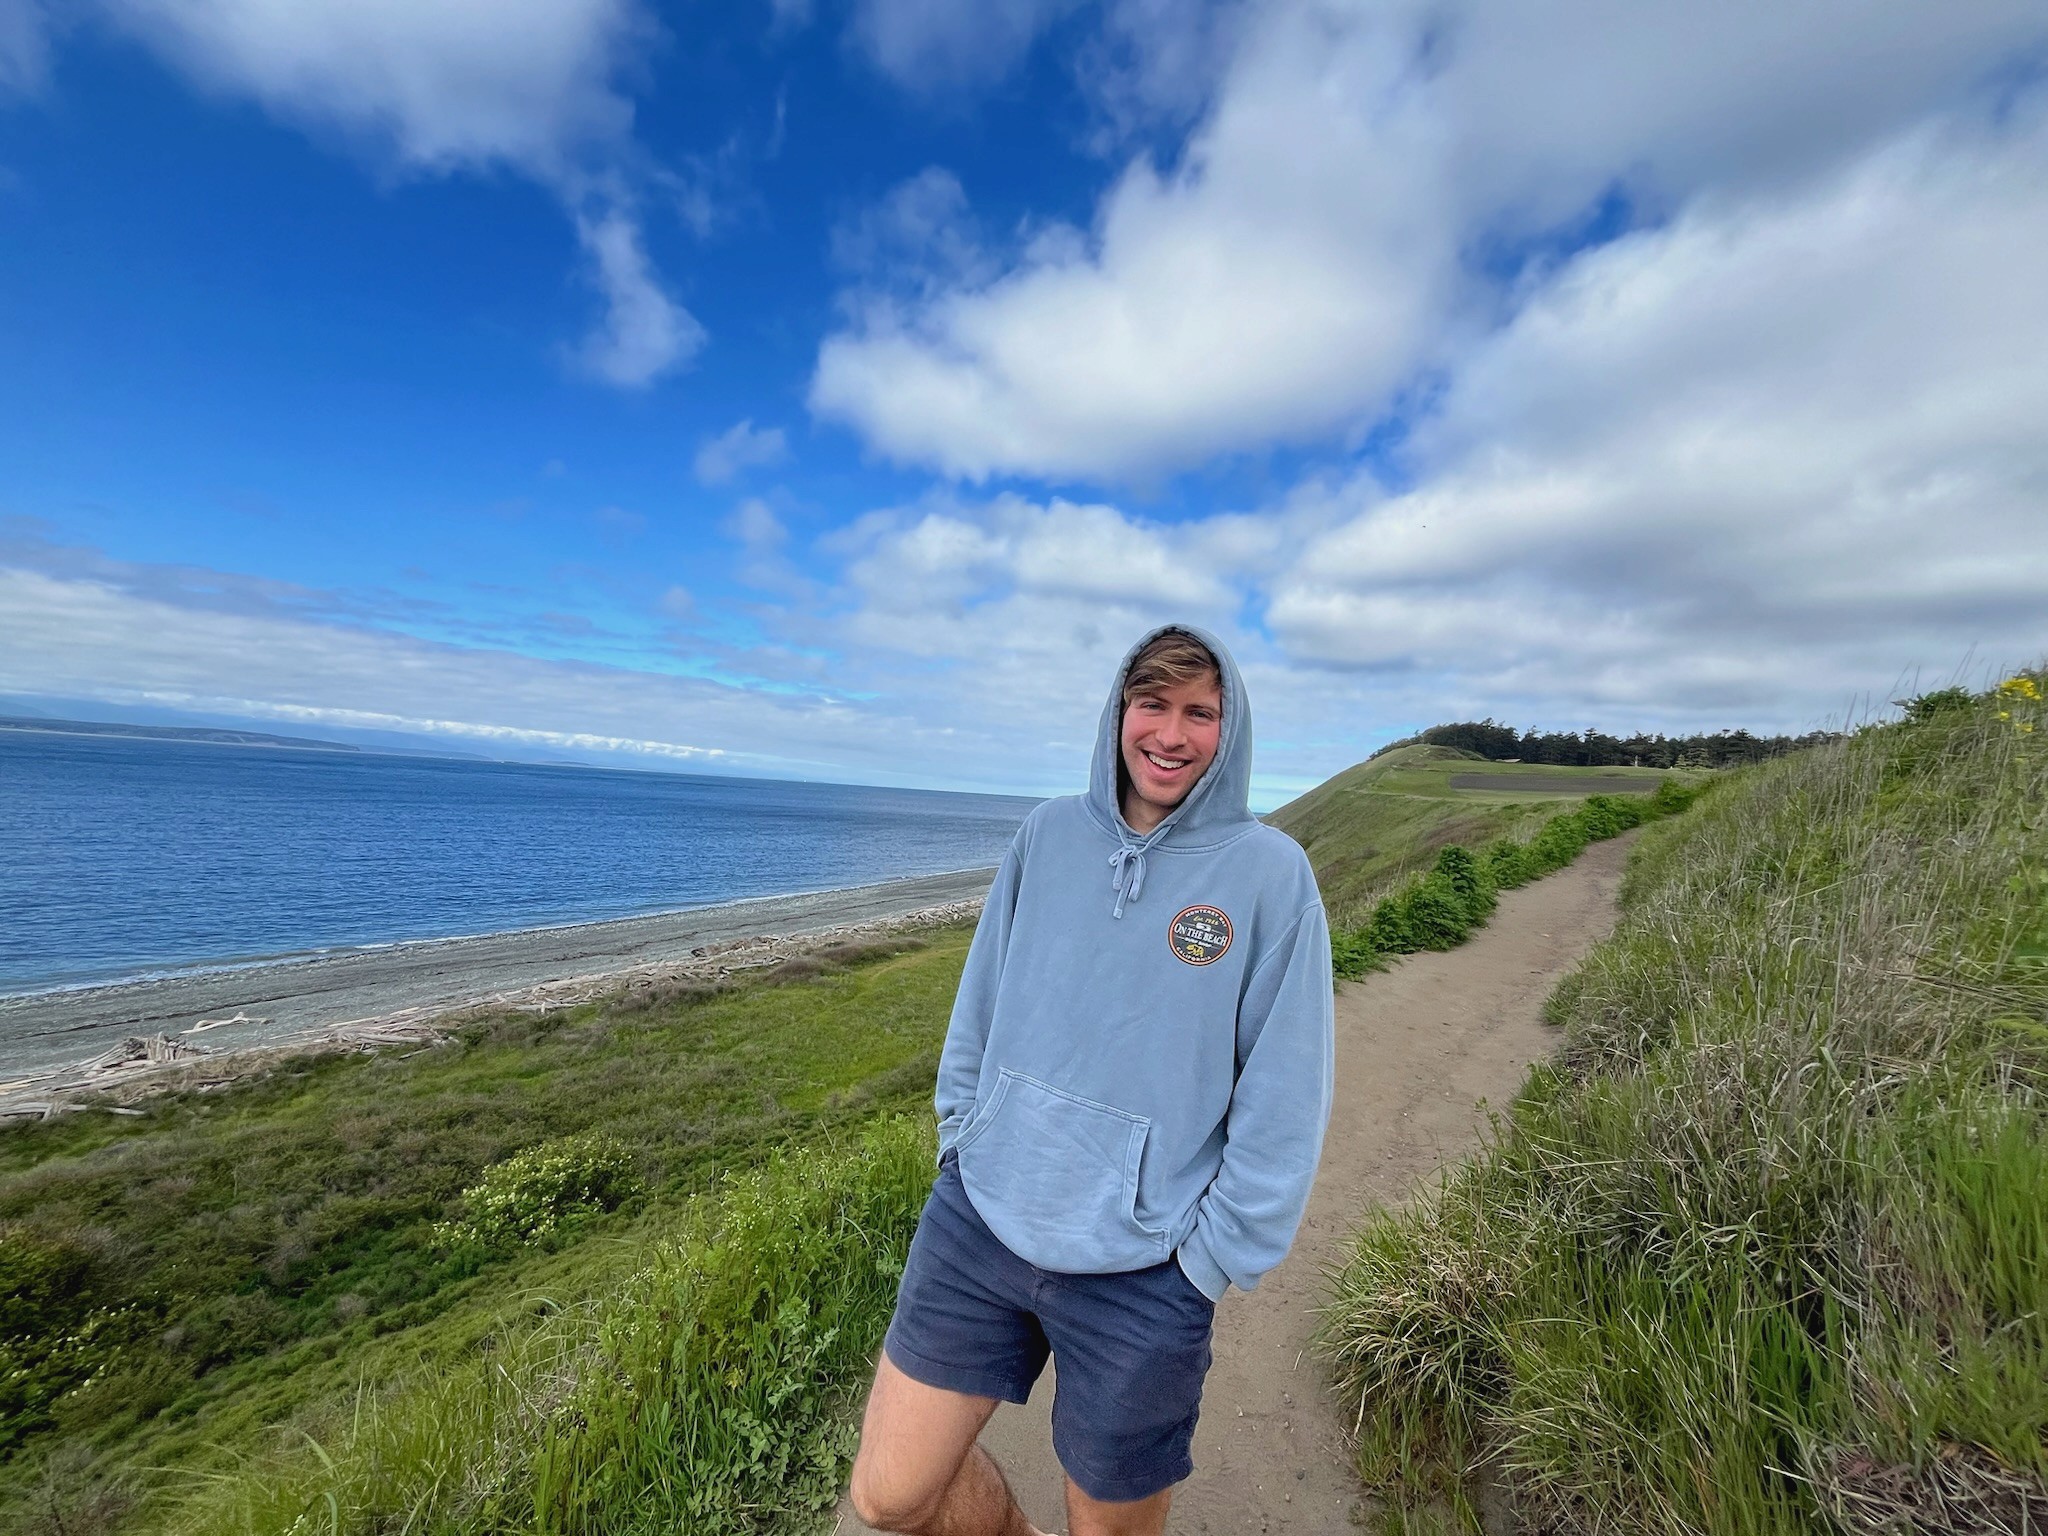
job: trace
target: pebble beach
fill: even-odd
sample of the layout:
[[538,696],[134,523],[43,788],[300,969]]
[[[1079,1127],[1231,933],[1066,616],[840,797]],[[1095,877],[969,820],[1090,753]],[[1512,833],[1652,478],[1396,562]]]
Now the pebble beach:
[[61,1112],[80,1095],[133,1087],[157,1075],[238,1074],[236,1059],[288,1051],[354,1048],[434,1037],[436,1018],[484,1006],[554,1008],[648,980],[718,975],[768,965],[810,948],[973,918],[995,872],[986,868],[630,918],[353,950],[241,967],[203,970],[114,985],[0,997],[0,1119]]

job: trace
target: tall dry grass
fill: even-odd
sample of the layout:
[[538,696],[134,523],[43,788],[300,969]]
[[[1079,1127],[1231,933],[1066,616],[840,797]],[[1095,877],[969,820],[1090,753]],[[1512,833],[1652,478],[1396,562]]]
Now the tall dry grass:
[[1753,771],[1721,787],[1687,818],[1647,831],[1623,890],[1624,920],[1551,1001],[1565,1040],[1556,1065],[1538,1070],[1485,1153],[1415,1208],[1373,1216],[1337,1278],[1325,1340],[1358,1428],[1360,1466],[1393,1515],[1452,1507],[1470,1520],[1469,1481],[1484,1470],[1505,1480],[1524,1519],[1543,1530],[1720,1533],[2048,1530],[2048,723],[2036,684],[1946,706]]

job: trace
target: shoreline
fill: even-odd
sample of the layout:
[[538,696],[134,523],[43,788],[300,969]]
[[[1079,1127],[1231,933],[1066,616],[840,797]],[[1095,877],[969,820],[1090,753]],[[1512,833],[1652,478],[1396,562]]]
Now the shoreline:
[[334,1032],[417,1021],[491,1002],[511,1003],[576,982],[586,994],[637,973],[668,967],[703,969],[706,949],[879,925],[930,926],[936,910],[978,905],[994,876],[991,866],[831,890],[755,898],[644,915],[322,952],[119,982],[0,997],[0,1110],[77,1073],[133,1036],[165,1036],[188,1048],[181,1061],[228,1053],[354,1043]]
[[138,988],[363,957],[427,950],[437,946],[462,945],[545,937],[580,929],[594,929],[666,919],[683,919],[709,913],[795,900],[859,894],[929,880],[981,877],[983,889],[992,879],[995,866],[976,869],[949,870],[850,887],[823,887],[625,914],[621,916],[570,920],[470,933],[347,944],[238,959],[211,960],[160,966],[106,979],[58,982],[15,990],[0,988],[0,1076],[7,1074],[11,1038],[5,1027],[8,1009],[15,1004],[60,1000],[82,994],[114,993]]

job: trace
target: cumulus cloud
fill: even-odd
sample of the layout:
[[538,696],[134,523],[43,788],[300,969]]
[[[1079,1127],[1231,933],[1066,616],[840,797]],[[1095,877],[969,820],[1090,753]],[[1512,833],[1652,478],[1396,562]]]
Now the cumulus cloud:
[[[633,389],[689,362],[705,338],[700,324],[663,289],[648,260],[637,214],[620,187],[629,152],[634,107],[617,82],[655,26],[637,0],[97,0],[104,15],[208,91],[252,98],[279,120],[358,147],[378,163],[402,173],[439,174],[509,166],[553,189],[569,209],[605,314],[574,356],[591,377]],[[4,68],[6,27],[0,15],[0,68]]]
[[580,145],[616,139],[630,127],[633,107],[611,82],[628,45],[646,34],[648,24],[632,0],[173,0],[100,0],[108,14],[203,85],[227,93],[251,95],[279,119],[366,140],[407,166],[440,171],[509,163],[547,179],[561,174]]
[[1233,592],[1215,552],[1240,529],[1236,519],[1173,525],[1144,522],[1106,504],[1081,505],[1058,499],[1043,506],[1013,495],[976,508],[944,499],[912,509],[869,515],[835,539],[833,548],[847,556],[846,578],[861,595],[864,618],[888,611],[923,613],[936,607],[980,606],[1016,597],[1059,600],[1138,611],[1218,614],[1233,606]]
[[1252,10],[1248,0],[1113,0],[1103,8],[1100,30],[1082,44],[1077,63],[1077,77],[1102,119],[1094,146],[1105,154],[1136,132],[1155,127],[1184,127],[1207,105]]
[[[1893,6],[1880,27],[1857,1],[1684,8],[1573,0],[1540,11],[1442,0],[1272,0],[1220,9],[1174,67],[1124,84],[1132,122],[1200,113],[1183,152],[1122,167],[1087,225],[991,234],[953,174],[928,167],[837,232],[843,318],[819,351],[810,402],[889,457],[958,476],[1145,477],[1289,441],[1341,452],[1399,403],[1370,470],[1325,467],[1257,512],[1175,519],[1085,497],[935,492],[808,542],[818,509],[751,498],[725,524],[740,578],[777,600],[749,612],[765,643],[690,658],[759,687],[515,656],[504,634],[434,646],[320,596],[40,556],[0,578],[0,685],[243,713],[337,711],[446,731],[545,732],[864,777],[1015,788],[1072,788],[1113,660],[1140,629],[1176,617],[1212,625],[1238,648],[1258,706],[1261,784],[1304,788],[1398,730],[1480,712],[1548,726],[1804,728],[1920,668],[2033,659],[2048,643],[2041,508],[2048,495],[2048,300],[2030,268],[2048,241],[2048,143],[2038,85],[2009,73],[1995,105],[1981,87],[2048,30],[2037,0]],[[703,338],[655,277],[630,207],[600,178],[562,187],[615,323],[581,356],[599,374],[632,385],[681,363]],[[322,85],[292,120],[381,144],[400,168],[555,164],[480,112],[410,120],[407,108],[338,109]],[[749,419],[700,446],[698,478],[727,484],[788,448]],[[915,29],[938,12],[903,1],[858,12],[931,78],[966,69]],[[563,96],[556,144],[605,142],[615,62],[574,72],[598,94]],[[721,632],[731,612],[676,588],[652,603],[669,619]],[[1116,15],[1186,16],[1188,0],[1124,0]],[[1028,32],[1056,14],[1051,5],[1006,11]]]
[[871,513],[823,541],[838,580],[807,612],[783,615],[783,631],[796,644],[830,644],[843,658],[837,673],[851,685],[897,701],[936,727],[1007,732],[1000,753],[1017,767],[1032,765],[1035,782],[1071,786],[1084,771],[1094,720],[1115,661],[1138,633],[1163,621],[1196,621],[1257,646],[1235,621],[1247,590],[1278,561],[1287,534],[1274,520],[1223,516],[1182,523],[1154,522],[1105,503],[1039,502],[1011,495],[976,504],[937,494],[911,506]]
[[1951,666],[1972,648],[1988,661],[2030,661],[2048,642],[2048,549],[2038,537],[2048,480],[2048,298],[2030,255],[2048,241],[2048,126],[2038,111],[2002,129],[1950,125],[1911,132],[1821,185],[1704,200],[1671,223],[1582,256],[1463,367],[1414,445],[1418,489],[1390,497],[1363,477],[1331,500],[1342,520],[1308,543],[1271,590],[1268,624],[1291,655],[1323,665],[1427,678],[1626,717],[1673,706],[1821,715],[1922,665]]
[[1089,229],[1035,237],[992,276],[974,272],[927,295],[849,305],[850,322],[821,346],[809,399],[817,414],[849,423],[881,454],[974,481],[1001,473],[1107,479],[1149,475],[1276,443],[1341,441],[1456,358],[1506,300],[1495,266],[1525,280],[1544,250],[1615,201],[1654,222],[1699,196],[1817,176],[1882,133],[1960,98],[2048,33],[2048,18],[2027,0],[1989,0],[1962,10],[1923,2],[1892,7],[1882,28],[1853,0],[1789,7],[1645,7],[1595,0],[1536,10],[1424,0],[1364,8],[1312,0],[1272,0],[1247,20],[1207,114],[1173,165],[1134,160],[1103,196]]
[[[1385,468],[1307,479],[1261,514],[1173,526],[1110,507],[1000,496],[979,508],[942,498],[866,519],[844,537],[846,629],[873,658],[896,654],[934,668],[925,686],[967,710],[980,680],[1035,699],[1042,715],[1075,710],[1127,634],[1174,611],[1211,622],[1245,649],[1260,706],[1263,782],[1303,787],[1397,730],[1481,712],[1547,726],[1804,729],[1886,701],[1920,675],[2029,663],[2048,647],[2048,549],[2039,536],[2048,478],[2048,292],[2032,269],[2048,238],[2048,99],[2034,87],[1985,112],[1966,100],[1919,112],[1962,67],[1887,54],[1892,73],[1863,61],[1891,113],[1867,114],[1851,146],[1831,109],[1781,143],[1731,127],[1714,172],[1655,219],[1602,245],[1537,255],[1519,274],[1505,315],[1449,333],[1431,391]],[[1705,173],[1678,164],[1697,149],[1643,125],[1663,104],[1630,99],[1640,189],[1678,186]],[[991,403],[985,420],[937,386],[917,407],[1011,445],[1041,442]],[[1492,230],[1505,241],[1565,203],[1561,178],[1520,182],[1521,213],[1494,197]],[[963,284],[923,306],[892,298],[903,333],[971,290]],[[1102,394],[1091,409],[1124,413],[1100,437],[1109,466],[1132,415]],[[1083,395],[1097,355],[1078,332],[1064,338]],[[1025,270],[990,280],[974,302],[1009,304]],[[1022,449],[954,469],[1045,466]],[[930,364],[981,378],[963,353]]]
[[775,465],[787,456],[786,434],[779,428],[756,429],[750,417],[740,421],[723,433],[705,440],[700,446],[694,460],[694,475],[700,483],[708,486],[728,483],[748,469]]
[[1087,478],[1142,473],[1339,422],[1395,387],[1425,342],[1452,251],[1446,233],[1427,218],[1425,167],[1417,154],[1372,154],[1373,122],[1343,105],[1384,95],[1389,57],[1358,50],[1353,72],[1300,89],[1327,54],[1320,37],[1298,30],[1268,36],[1240,67],[1247,79],[1174,172],[1134,163],[1103,202],[1094,232],[1040,240],[1022,264],[989,282],[961,284],[915,302],[865,305],[857,322],[822,345],[809,399],[818,414],[851,422],[882,453],[976,481],[1003,471]]

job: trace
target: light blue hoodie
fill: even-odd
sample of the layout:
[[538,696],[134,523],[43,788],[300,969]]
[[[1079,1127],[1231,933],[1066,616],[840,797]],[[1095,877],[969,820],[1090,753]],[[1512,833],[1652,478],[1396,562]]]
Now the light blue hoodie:
[[1027,817],[1000,867],[971,946],[941,1059],[936,1093],[941,1149],[957,1148],[964,1187],[983,1220],[1012,1252],[1046,1270],[1095,1273],[1141,1269],[1176,1254],[1188,1279],[1214,1300],[1232,1284],[1248,1290],[1287,1253],[1307,1201],[1329,1113],[1333,1065],[1332,977],[1327,925],[1314,877],[1301,847],[1248,811],[1252,740],[1244,682],[1219,641],[1189,626],[1169,626],[1195,635],[1215,653],[1223,670],[1224,715],[1216,758],[1182,803],[1149,834],[1136,834],[1120,815],[1118,771],[1123,678],[1147,634],[1120,666],[1100,721],[1087,795],[1047,800]]

